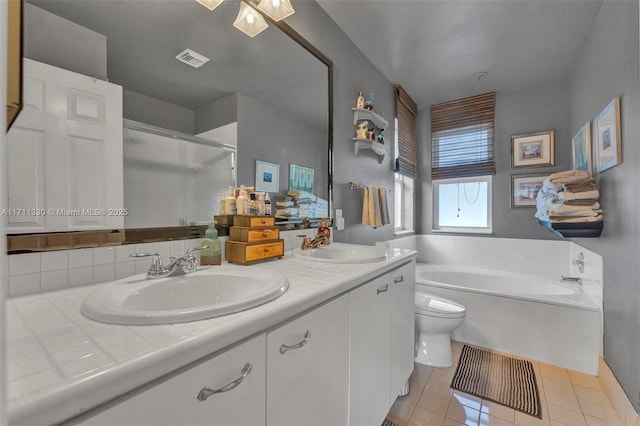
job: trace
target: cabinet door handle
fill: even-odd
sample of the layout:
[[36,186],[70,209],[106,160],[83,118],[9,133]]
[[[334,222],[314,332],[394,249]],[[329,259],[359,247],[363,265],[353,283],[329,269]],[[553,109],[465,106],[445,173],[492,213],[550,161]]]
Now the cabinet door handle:
[[282,344],[279,350],[281,354],[283,354],[290,350],[298,349],[304,346],[309,342],[310,338],[310,332],[311,331],[307,330],[304,336],[303,340],[296,344],[292,345],[286,345]]
[[241,372],[242,373],[240,377],[226,385],[218,389],[211,389],[207,387],[202,388],[198,394],[196,398],[200,401],[205,401],[209,397],[215,394],[219,393],[223,393],[231,390],[235,388],[243,382],[243,381],[252,370],[252,366],[250,363],[246,363]]
[[384,286],[385,287],[381,289],[377,289],[376,292],[377,292],[376,294],[378,295],[382,293],[387,292],[389,290],[389,286],[388,284]]
[[404,282],[404,276],[401,276],[397,278],[394,278],[394,284],[396,284]]

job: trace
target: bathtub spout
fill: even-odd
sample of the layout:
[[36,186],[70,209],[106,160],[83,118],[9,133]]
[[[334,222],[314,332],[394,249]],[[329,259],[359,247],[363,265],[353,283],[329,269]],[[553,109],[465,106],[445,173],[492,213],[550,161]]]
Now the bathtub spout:
[[582,282],[582,279],[579,277],[568,277],[561,275],[561,278],[563,282],[570,282],[575,283],[580,285],[584,284]]

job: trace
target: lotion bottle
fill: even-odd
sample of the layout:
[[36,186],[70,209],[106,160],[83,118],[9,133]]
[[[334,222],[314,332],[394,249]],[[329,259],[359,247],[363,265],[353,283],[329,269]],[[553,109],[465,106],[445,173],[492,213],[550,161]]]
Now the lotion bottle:
[[265,193],[264,204],[264,215],[271,215],[271,204],[270,200],[269,193]]
[[236,215],[237,213],[236,203],[236,199],[234,195],[234,190],[232,186],[229,186],[227,197],[225,199],[225,214],[228,215]]
[[241,189],[238,197],[236,202],[237,204],[237,211],[239,215],[244,215],[248,214],[248,204],[249,206],[248,198],[246,192],[246,190],[242,189]]

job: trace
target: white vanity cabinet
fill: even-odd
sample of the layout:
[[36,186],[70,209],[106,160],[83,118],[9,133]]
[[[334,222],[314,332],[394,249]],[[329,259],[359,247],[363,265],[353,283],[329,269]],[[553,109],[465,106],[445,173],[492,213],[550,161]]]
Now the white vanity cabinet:
[[[126,395],[103,407],[89,412],[87,416],[75,419],[64,425],[109,426],[123,425],[150,426],[164,425],[171,426],[179,425],[190,426],[197,425],[220,426],[256,426],[265,424],[265,335],[262,334],[194,366],[189,367],[161,382]],[[205,389],[221,391],[211,394]],[[202,390],[202,398],[197,398]]]
[[352,291],[349,296],[350,317],[349,321],[350,347],[350,355],[349,426],[367,426],[381,424],[390,406],[389,390],[391,357],[391,314],[390,293],[391,287],[389,274],[386,274]]
[[303,315],[272,331],[267,333],[267,426],[293,425],[298,426],[313,425],[322,426],[347,424],[349,373],[349,330],[347,326],[349,319],[349,295],[344,295]]
[[349,424],[353,426],[366,426],[380,424],[413,370],[414,338],[414,318],[415,262],[413,261],[352,291],[349,296],[350,318],[349,322],[350,344],[350,381]]
[[390,394],[391,404],[395,400],[413,371],[414,363],[415,329],[415,260],[391,272],[390,277],[391,329],[391,351]]

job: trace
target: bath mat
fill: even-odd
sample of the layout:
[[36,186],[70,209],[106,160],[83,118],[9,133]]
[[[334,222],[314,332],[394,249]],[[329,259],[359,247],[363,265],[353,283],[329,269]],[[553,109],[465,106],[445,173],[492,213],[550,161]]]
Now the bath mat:
[[392,420],[386,419],[385,419],[381,426],[399,426],[396,423],[391,421]]
[[466,345],[464,345],[457,368],[451,383],[451,388],[486,399],[536,417],[541,418],[541,409],[540,398],[533,368],[531,362],[496,353],[491,351]]

